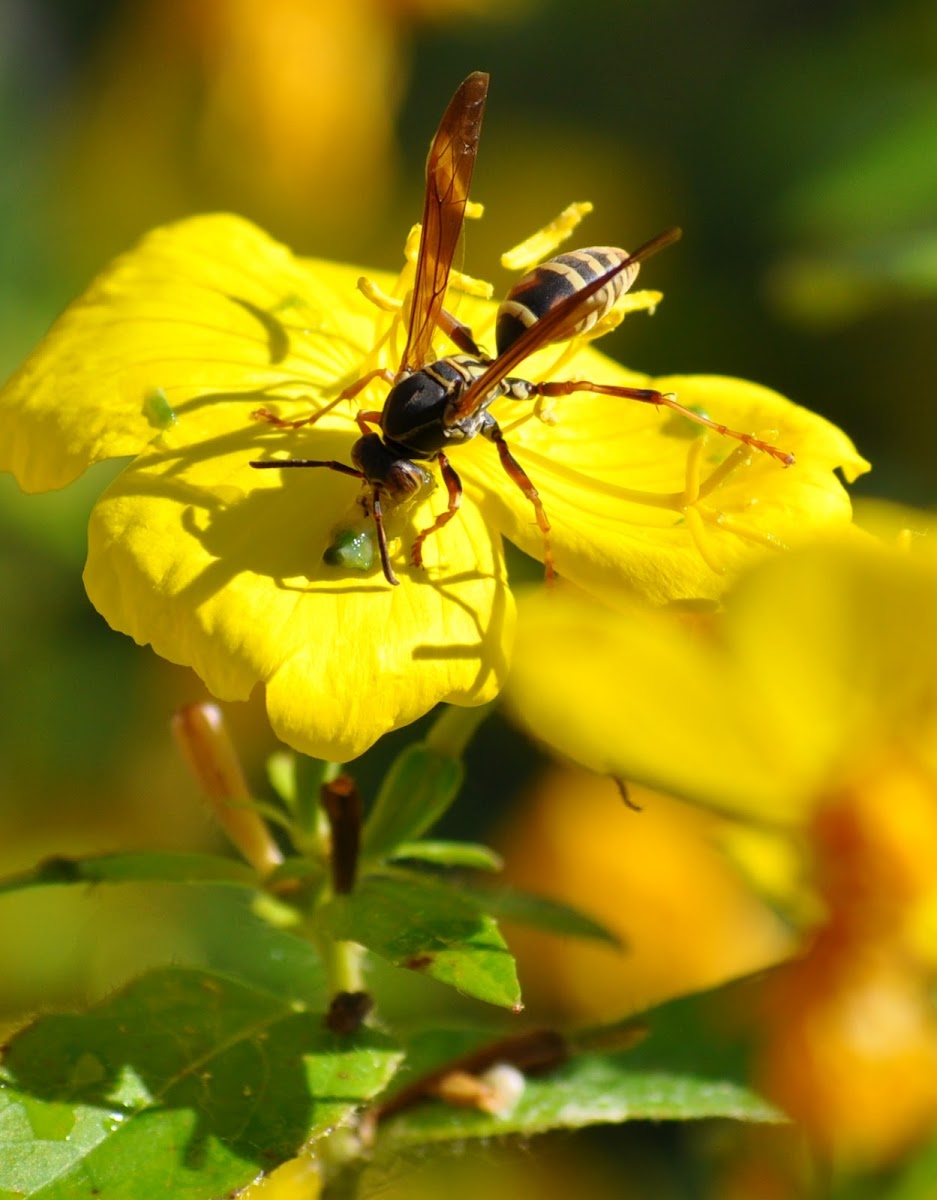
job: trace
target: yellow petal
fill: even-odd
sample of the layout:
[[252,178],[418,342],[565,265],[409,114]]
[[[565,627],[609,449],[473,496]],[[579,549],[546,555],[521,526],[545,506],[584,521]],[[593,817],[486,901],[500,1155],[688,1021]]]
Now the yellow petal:
[[[230,412],[222,405],[190,414],[187,425],[199,427],[194,449],[174,428],[123,472],[100,500],[91,517],[85,584],[93,603],[110,624],[174,662],[193,667],[219,699],[245,699],[257,683],[266,684],[268,712],[275,733],[297,749],[320,758],[344,760],[360,754],[383,733],[409,723],[440,701],[472,705],[492,699],[502,682],[513,629],[513,602],[506,586],[499,542],[470,505],[426,546],[427,572],[408,566],[413,531],[430,523],[425,503],[389,530],[400,587],[390,587],[377,564],[365,573],[324,565],[321,555],[334,538],[335,526],[358,518],[356,481],[325,470],[257,471],[249,467],[264,439],[284,435],[254,422],[231,431]],[[316,445],[346,462],[351,435],[315,427]]]
[[591,768],[649,784],[718,809],[773,822],[798,824],[830,794],[847,789],[896,748],[937,778],[937,646],[930,634],[937,605],[937,572],[932,559],[917,559],[870,544],[832,542],[780,557],[752,572],[731,597],[711,636],[702,635],[672,616],[639,611],[619,614],[562,591],[525,600],[510,690],[514,709],[523,724],[562,753]]
[[[552,402],[555,425],[539,420],[530,405],[500,401],[494,410],[512,450],[539,491],[552,528],[551,539],[559,572],[582,586],[605,595],[623,583],[657,603],[682,597],[718,597],[742,567],[823,527],[849,522],[850,502],[833,469],[841,467],[850,479],[868,468],[845,435],[828,422],[767,389],[736,379],[691,376],[651,379],[630,373],[593,351],[585,350],[564,366],[562,376],[677,393],[680,402],[738,430],[755,434],[797,455],[797,463],[787,469],[767,455],[699,427],[677,414],[628,399],[579,393]],[[466,475],[483,490],[492,521],[527,552],[541,558],[544,544],[533,522],[532,508],[487,446],[472,445],[463,457]],[[551,378],[547,353],[531,361],[530,378]]]
[[320,398],[324,388],[332,395],[357,374],[358,363],[374,343],[375,311],[355,289],[356,270],[328,263],[306,264],[248,222],[228,214],[193,218],[149,233],[137,247],[114,261],[66,311],[33,354],[0,392],[0,469],[12,471],[26,491],[62,488],[96,460],[137,454],[177,416],[223,400],[236,405],[236,423],[247,424],[251,410],[280,396]]

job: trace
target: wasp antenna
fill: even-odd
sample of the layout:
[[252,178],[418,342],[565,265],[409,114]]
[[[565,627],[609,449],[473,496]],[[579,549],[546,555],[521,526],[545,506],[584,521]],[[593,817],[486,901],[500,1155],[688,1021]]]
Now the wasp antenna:
[[380,496],[380,489],[375,486],[372,490],[372,516],[374,520],[377,534],[378,546],[384,575],[388,583],[395,586],[400,584],[392,568],[383,517],[383,511]]

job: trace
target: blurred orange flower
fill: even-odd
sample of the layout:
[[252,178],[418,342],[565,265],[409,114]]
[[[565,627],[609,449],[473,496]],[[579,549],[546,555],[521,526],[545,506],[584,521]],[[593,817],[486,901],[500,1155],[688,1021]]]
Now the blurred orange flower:
[[937,1028],[926,968],[934,965],[937,944],[927,926],[937,893],[932,871],[937,845],[937,814],[933,780],[918,776],[898,760],[818,810],[810,832],[818,888],[828,913],[804,955],[773,979],[767,991],[767,1037],[762,1070],[763,1083],[772,1096],[804,1122],[824,1150],[838,1149],[852,1160],[874,1165],[894,1158],[937,1123]]
[[[68,206],[54,205],[68,241],[91,264],[138,235],[141,229],[205,208],[237,210],[295,240],[372,228],[384,210],[394,167],[396,118],[407,80],[406,44],[416,21],[463,13],[466,0],[436,0],[430,13],[418,3],[395,3],[390,0],[264,0],[149,0],[122,7],[76,102],[61,117],[65,176],[60,186],[69,196]],[[472,9],[485,11],[487,0],[473,0]]]

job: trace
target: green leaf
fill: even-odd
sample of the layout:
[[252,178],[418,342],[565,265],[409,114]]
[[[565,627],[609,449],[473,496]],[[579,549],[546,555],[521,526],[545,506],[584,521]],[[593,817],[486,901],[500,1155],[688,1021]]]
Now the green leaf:
[[396,760],[385,778],[374,806],[365,823],[362,838],[362,859],[380,860],[389,856],[403,842],[415,840],[438,819],[451,804],[461,786],[463,775],[461,760],[448,753],[422,743],[407,747]]
[[882,1179],[874,1180],[873,1185],[865,1191],[857,1189],[856,1198],[863,1200],[934,1200],[935,1184],[937,1177],[937,1142],[932,1142],[898,1165],[897,1177],[891,1186],[887,1186]]
[[218,856],[189,853],[180,854],[168,852],[142,852],[78,858],[55,857],[47,859],[27,872],[0,880],[0,894],[35,887],[108,883],[113,884],[151,882],[186,883],[217,883],[257,887],[257,875],[249,866],[237,860]]
[[528,1077],[522,1094],[513,1112],[500,1116],[462,1108],[455,1108],[430,1099],[388,1120],[379,1140],[377,1152],[383,1156],[402,1146],[515,1134],[530,1135],[550,1131],[643,1119],[660,1120],[683,1120],[719,1117],[762,1122],[783,1121],[782,1115],[744,1086],[730,1081],[709,1080],[662,1070],[654,1071],[636,1069],[627,1052],[611,1055],[594,1054],[578,1056],[545,1075]]
[[393,860],[402,859],[417,860],[441,866],[466,868],[494,872],[500,871],[503,866],[503,859],[495,851],[484,845],[473,843],[432,840],[423,840],[402,843],[397,846],[392,856]]
[[44,1016],[13,1038],[6,1051],[0,1093],[0,1191],[43,1200],[139,1200],[172,1195],[173,1200],[205,1200],[227,1194],[290,1156],[309,1138],[324,1135],[383,1090],[402,1057],[398,1046],[382,1034],[367,1029],[343,1038],[326,1030],[322,1017],[265,992],[207,972],[167,968],[148,974],[85,1014]]
[[337,897],[318,912],[325,929],[335,939],[357,942],[395,965],[416,970],[473,997],[497,1005],[515,1008],[521,1001],[514,961],[493,919],[479,912],[476,902],[435,881],[400,874],[367,876],[351,895]]
[[474,907],[479,914],[488,915],[541,929],[554,934],[601,941],[619,948],[622,944],[618,936],[591,917],[560,901],[504,887],[493,887],[468,880],[462,875],[452,876],[443,873],[425,874],[395,866],[385,868],[379,875],[421,885],[430,880],[437,888],[448,889],[456,895],[461,903]]
[[264,880],[265,886],[272,891],[277,892],[277,886],[288,881],[302,885],[305,890],[310,891],[320,886],[328,876],[325,866],[320,862],[297,855],[286,857]]
[[[380,1122],[375,1154],[382,1159],[406,1148],[473,1138],[487,1138],[509,1134],[525,1135],[633,1120],[688,1120],[718,1117],[757,1122],[781,1123],[787,1118],[748,1087],[744,1070],[744,1047],[709,1028],[709,1042],[702,1037],[705,1024],[700,1013],[711,997],[696,997],[667,1005],[647,1015],[648,1036],[633,1049],[599,1052],[598,1046],[626,1043],[635,1030],[635,1020],[569,1035],[570,1057],[542,1074],[527,1073],[522,1094],[513,1110],[498,1116],[471,1109],[455,1108],[427,1097]],[[495,1039],[492,1031],[432,1030],[415,1032],[407,1041],[407,1071],[404,1085]]]
[[474,899],[481,910],[496,917],[543,930],[553,934],[601,941],[616,947],[622,947],[621,938],[593,918],[560,901],[504,887],[491,887],[469,883],[462,879],[453,884],[463,896]]

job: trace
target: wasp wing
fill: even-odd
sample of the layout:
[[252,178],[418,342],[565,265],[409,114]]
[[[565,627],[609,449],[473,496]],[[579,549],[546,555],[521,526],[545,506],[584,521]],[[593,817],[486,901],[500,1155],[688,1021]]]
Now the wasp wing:
[[431,146],[427,161],[425,202],[406,346],[400,366],[401,373],[419,369],[432,359],[432,340],[442,307],[452,263],[463,225],[489,83],[488,73],[474,72],[462,83],[449,104]]
[[532,324],[463,393],[458,402],[446,413],[445,424],[451,426],[472,415],[484,404],[492,392],[522,361],[539,348],[561,340],[569,334],[583,314],[589,300],[615,277],[630,266],[645,259],[679,239],[683,233],[679,228],[673,227],[651,239],[626,258],[576,292],[560,301]]

